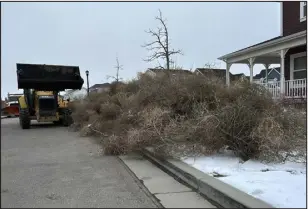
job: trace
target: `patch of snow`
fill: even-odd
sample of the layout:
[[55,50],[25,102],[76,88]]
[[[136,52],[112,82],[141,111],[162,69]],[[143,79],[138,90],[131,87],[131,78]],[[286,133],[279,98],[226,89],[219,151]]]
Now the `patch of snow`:
[[188,158],[183,161],[188,164],[205,173],[209,174],[218,173],[222,175],[231,175],[235,173],[239,172],[240,166],[239,168],[240,163],[240,159],[239,158],[222,155],[217,155],[213,156],[209,156],[193,158]]
[[253,160],[250,160],[242,163],[240,159],[229,153],[230,154],[220,154],[212,156],[208,156],[192,158],[183,158],[182,161],[203,172],[213,176],[217,174],[224,177],[218,177],[218,179],[239,189],[278,208],[282,208],[286,207],[291,208],[306,208],[306,165],[302,163],[289,162],[278,164],[271,163],[267,164]]
[[280,208],[306,208],[306,175],[303,174],[299,175],[294,175],[290,173],[283,171],[274,171],[270,172],[248,172],[250,173],[241,172],[237,174],[231,176],[219,178],[220,180],[233,186],[257,198],[269,203],[275,207]]

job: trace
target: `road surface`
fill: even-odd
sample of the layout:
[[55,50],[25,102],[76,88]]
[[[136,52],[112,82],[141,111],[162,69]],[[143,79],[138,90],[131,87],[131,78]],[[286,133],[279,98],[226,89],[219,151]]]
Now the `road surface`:
[[1,207],[85,207],[89,208],[93,207],[138,208],[142,208],[157,207],[157,203],[148,195],[140,184],[117,157],[107,156],[101,156],[100,147],[86,138],[78,137],[78,133],[69,132],[67,128],[51,125],[41,125],[35,124],[28,130],[22,130],[18,123],[18,118],[12,118],[10,119],[1,119]]

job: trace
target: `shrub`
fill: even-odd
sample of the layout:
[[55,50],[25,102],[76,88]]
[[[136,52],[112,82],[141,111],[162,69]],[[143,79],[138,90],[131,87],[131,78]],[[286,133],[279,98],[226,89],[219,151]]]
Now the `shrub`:
[[281,161],[285,159],[286,154],[295,151],[301,156],[305,156],[306,150],[306,123],[305,116],[295,109],[289,109],[285,110],[281,104],[274,101],[263,87],[245,81],[233,83],[228,89],[219,78],[193,75],[183,75],[151,77],[147,75],[141,75],[138,80],[134,80],[119,86],[114,86],[112,91],[92,95],[85,100],[75,103],[73,116],[76,127],[82,130],[83,134],[99,136],[105,153],[116,155],[140,150],[148,146],[153,147],[158,155],[166,156],[200,154],[214,154],[223,148],[228,147],[238,156],[245,160],[253,158],[270,161]]

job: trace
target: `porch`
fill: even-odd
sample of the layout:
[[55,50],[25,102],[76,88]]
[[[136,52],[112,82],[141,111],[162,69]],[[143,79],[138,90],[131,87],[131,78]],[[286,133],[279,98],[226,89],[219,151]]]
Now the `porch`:
[[282,97],[284,98],[291,99],[305,99],[307,95],[307,80],[306,78],[304,79],[286,80],[284,83],[284,93],[282,94],[280,82],[279,81],[275,82],[273,82],[267,83],[269,82],[264,83],[260,82],[255,82],[260,85],[261,85],[267,89],[270,92],[274,99],[278,99]]
[[[218,58],[226,63],[226,84],[230,86],[230,76],[229,78],[230,67],[235,64],[247,64],[250,71],[250,82],[255,82],[253,79],[253,69],[255,64],[263,64],[266,70],[266,76],[259,84],[265,87],[273,96],[273,98],[307,98],[307,59],[306,36],[306,30],[298,33],[287,36],[280,36],[255,45],[249,47],[223,56]],[[280,79],[276,82],[268,82],[268,69],[273,64],[280,64]]]

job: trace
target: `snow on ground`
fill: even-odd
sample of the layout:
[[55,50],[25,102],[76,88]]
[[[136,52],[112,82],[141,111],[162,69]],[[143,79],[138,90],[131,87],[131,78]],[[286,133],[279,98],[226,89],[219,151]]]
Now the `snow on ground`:
[[287,162],[283,164],[264,164],[260,162],[251,160],[242,163],[240,159],[229,153],[230,154],[221,154],[213,156],[190,158],[181,159],[186,163],[201,171],[217,178],[222,181],[231,185],[249,194],[270,204],[275,207],[282,208],[306,208],[306,167],[304,163],[299,163]]

